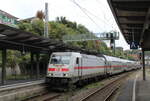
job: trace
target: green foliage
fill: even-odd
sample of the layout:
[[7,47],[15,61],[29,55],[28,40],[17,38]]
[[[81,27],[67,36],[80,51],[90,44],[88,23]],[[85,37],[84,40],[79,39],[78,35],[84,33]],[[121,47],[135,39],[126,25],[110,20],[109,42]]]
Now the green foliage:
[[10,50],[8,50],[7,53],[7,66],[13,68],[17,65],[15,64],[18,64],[22,62],[29,62],[30,55],[29,54],[23,55],[18,51]]
[[84,26],[80,24],[79,24],[77,28],[77,29],[80,35],[81,34],[91,34],[91,32]]
[[33,32],[34,33],[32,26],[30,23],[22,22],[21,21],[18,25],[19,29],[29,32]]
[[36,20],[33,20],[31,24],[32,26],[33,32],[41,36],[43,35],[44,31],[44,24],[43,20],[38,19],[34,19]]
[[42,36],[44,32],[44,22],[42,20],[38,19],[34,19],[31,23],[27,22],[20,22],[18,25],[19,29],[29,32],[33,33],[34,34],[41,35]]
[[65,27],[67,26],[61,23],[58,23],[53,21],[48,23],[50,24],[49,36],[53,38],[53,39],[57,39],[62,40],[62,36],[70,34],[76,34],[77,33],[74,29],[67,27]]
[[57,17],[56,20],[56,22],[61,23],[64,25],[66,25],[66,27],[73,28],[71,29],[77,30],[77,23],[76,22],[72,22],[66,19],[66,17],[64,17],[60,16],[62,17]]
[[107,55],[111,55],[111,51],[103,41],[102,41],[100,45],[102,46],[99,47],[99,51],[102,53]]

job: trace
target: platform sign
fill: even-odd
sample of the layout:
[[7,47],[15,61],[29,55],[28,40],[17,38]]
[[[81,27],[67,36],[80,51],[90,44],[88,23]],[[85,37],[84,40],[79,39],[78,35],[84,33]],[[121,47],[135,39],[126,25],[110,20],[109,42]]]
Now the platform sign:
[[138,43],[133,41],[133,42],[130,43],[130,49],[138,49]]

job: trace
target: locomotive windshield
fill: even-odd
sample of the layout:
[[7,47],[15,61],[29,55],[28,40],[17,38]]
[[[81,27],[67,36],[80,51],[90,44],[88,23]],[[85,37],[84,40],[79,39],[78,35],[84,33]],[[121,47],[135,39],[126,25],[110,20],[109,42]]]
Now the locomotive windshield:
[[51,64],[69,64],[70,60],[70,56],[58,55],[52,55],[52,57],[50,63]]

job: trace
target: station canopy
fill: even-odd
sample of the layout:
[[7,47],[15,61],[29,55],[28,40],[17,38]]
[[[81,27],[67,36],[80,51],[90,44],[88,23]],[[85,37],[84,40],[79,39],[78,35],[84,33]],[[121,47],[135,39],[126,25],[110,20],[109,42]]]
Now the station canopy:
[[145,50],[150,50],[150,26],[149,28],[150,20],[150,0],[108,0],[108,2],[109,4],[116,21],[120,29],[128,44],[132,43],[133,41],[139,45],[139,46]]
[[90,54],[98,54],[97,52],[89,50],[83,49],[73,46],[67,44],[62,42],[62,41],[55,40],[47,38],[41,37],[43,36],[36,35],[32,33],[20,30],[20,29],[15,28],[2,24],[0,24],[0,49],[10,49],[22,51],[28,52],[41,53],[57,52],[57,51],[61,52],[62,51],[73,51],[85,53]]

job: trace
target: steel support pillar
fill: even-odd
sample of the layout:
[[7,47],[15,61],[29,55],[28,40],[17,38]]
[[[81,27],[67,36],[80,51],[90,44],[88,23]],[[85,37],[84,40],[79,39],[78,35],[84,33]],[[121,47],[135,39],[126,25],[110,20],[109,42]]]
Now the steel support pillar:
[[33,76],[33,69],[34,65],[33,67],[34,63],[33,65],[34,59],[34,54],[31,52],[30,56],[31,60],[31,69],[30,76],[32,80]]
[[142,48],[142,58],[143,70],[143,80],[146,80],[146,76],[145,69],[145,52]]
[[6,49],[2,49],[2,81],[1,82],[3,86],[5,84],[6,76],[6,60],[7,54]]
[[39,79],[39,54],[37,52],[36,57],[36,78]]

